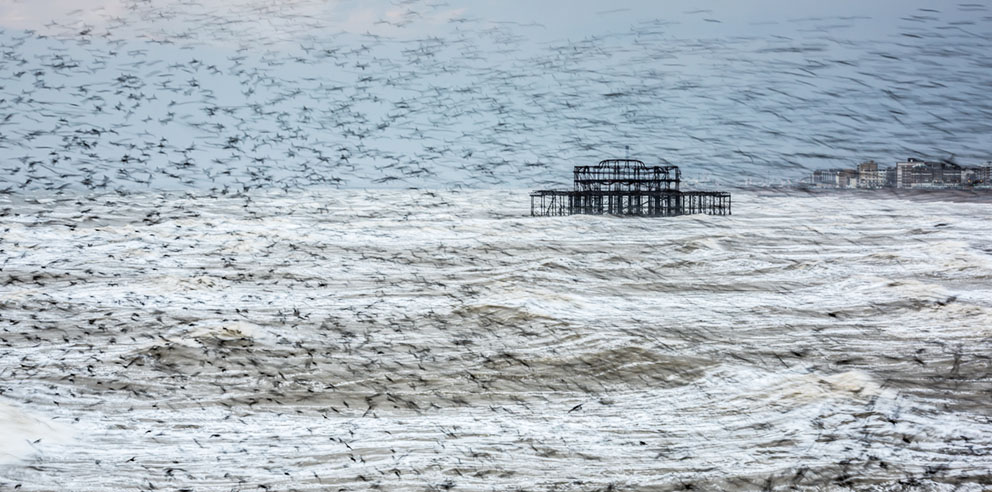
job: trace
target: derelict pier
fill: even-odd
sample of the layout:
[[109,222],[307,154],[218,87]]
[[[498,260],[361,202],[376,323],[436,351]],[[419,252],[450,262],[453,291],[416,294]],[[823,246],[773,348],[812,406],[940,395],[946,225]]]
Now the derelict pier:
[[574,166],[574,190],[538,190],[531,193],[531,216],[560,216],[580,214],[659,217],[692,214],[731,215],[731,197],[729,192],[701,191],[680,191],[681,175],[678,166],[647,166],[642,161],[630,159],[611,159],[601,161],[597,166]]

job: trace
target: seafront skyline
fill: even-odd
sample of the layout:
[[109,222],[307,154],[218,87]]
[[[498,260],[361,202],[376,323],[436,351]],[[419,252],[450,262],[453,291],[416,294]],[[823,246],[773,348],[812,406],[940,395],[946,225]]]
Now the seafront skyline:
[[948,161],[931,161],[915,158],[908,158],[889,167],[883,166],[871,160],[862,162],[855,168],[836,168],[815,170],[801,185],[823,188],[852,189],[854,188],[865,189],[896,188],[903,189],[960,189],[985,190],[992,189],[992,161],[979,165],[967,166]]

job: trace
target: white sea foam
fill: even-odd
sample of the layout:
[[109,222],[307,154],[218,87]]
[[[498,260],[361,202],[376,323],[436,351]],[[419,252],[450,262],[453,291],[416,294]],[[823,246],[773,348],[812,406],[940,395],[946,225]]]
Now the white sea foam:
[[31,413],[19,407],[5,401],[0,401],[0,458],[0,464],[9,464],[24,460],[44,451],[49,444],[66,442],[70,440],[73,433],[71,427]]
[[[370,203],[365,192],[258,193],[246,199],[139,196],[126,208],[87,200],[92,215],[110,218],[75,227],[24,221],[15,240],[2,239],[0,354],[5,402],[1,408],[5,459],[34,459],[36,468],[14,460],[0,466],[0,475],[38,489],[97,491],[189,484],[199,490],[367,488],[371,483],[390,490],[525,488],[532,489],[678,488],[735,489],[893,485],[914,480],[926,489],[981,484],[992,443],[987,407],[988,331],[992,323],[989,251],[975,235],[987,227],[989,212],[942,203],[735,194],[735,216],[647,219],[526,217],[526,191],[382,192]],[[21,206],[22,216],[69,214],[65,201]],[[63,425],[87,439],[61,442]],[[161,214],[157,224],[142,222],[151,209]]]

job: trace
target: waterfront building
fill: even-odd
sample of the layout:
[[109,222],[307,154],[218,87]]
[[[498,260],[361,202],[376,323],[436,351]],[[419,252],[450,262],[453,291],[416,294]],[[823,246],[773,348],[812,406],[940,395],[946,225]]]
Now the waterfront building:
[[885,170],[879,170],[878,164],[874,161],[867,161],[858,165],[857,172],[857,187],[860,188],[874,189],[883,187],[885,183]]
[[812,184],[817,187],[834,188],[856,188],[858,185],[858,171],[852,169],[834,168],[814,171],[812,178]]
[[904,162],[896,163],[896,188],[935,188],[956,187],[962,185],[962,167],[956,164],[948,162],[928,162],[910,158]]
[[945,161],[926,161],[914,158],[908,158],[892,167],[882,168],[874,161],[866,161],[859,164],[856,169],[837,168],[816,170],[807,181],[812,187],[840,189],[851,188],[871,189],[886,188],[919,189],[935,189],[958,188],[966,186],[973,187],[992,188],[992,162],[988,162],[981,166],[972,166],[968,167]]
[[896,167],[887,167],[884,171],[884,187],[888,188],[892,188],[896,187],[897,169]]
[[911,171],[913,167],[924,162],[913,158],[908,158],[906,161],[897,163],[895,169],[895,188],[909,188],[912,182],[912,176]]
[[969,167],[962,168],[961,180],[961,184],[974,186],[981,185],[988,185],[992,184],[992,164],[987,164],[983,166]]

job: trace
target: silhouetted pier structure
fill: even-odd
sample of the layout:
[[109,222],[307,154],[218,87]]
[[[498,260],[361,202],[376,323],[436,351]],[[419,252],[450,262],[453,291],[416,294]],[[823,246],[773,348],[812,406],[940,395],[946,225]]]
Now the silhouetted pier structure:
[[689,214],[731,215],[731,195],[726,192],[694,191],[680,191],[681,174],[677,166],[647,166],[642,161],[630,159],[611,159],[601,161],[597,166],[574,166],[574,190],[539,190],[531,193],[531,216],[560,216],[576,214],[603,214],[629,216],[673,216]]

